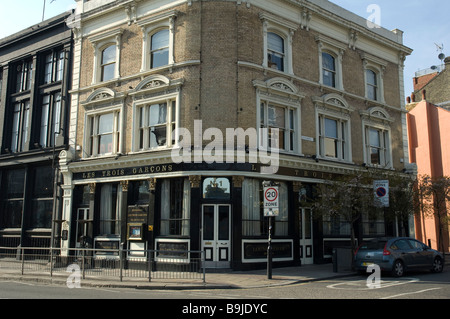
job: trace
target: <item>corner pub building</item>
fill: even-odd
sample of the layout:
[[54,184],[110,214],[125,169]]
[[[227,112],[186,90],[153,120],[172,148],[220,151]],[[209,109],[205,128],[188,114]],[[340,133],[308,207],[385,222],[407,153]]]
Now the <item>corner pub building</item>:
[[[68,231],[69,236],[61,240],[61,247],[122,247],[142,256],[144,250],[204,250],[208,267],[242,269],[265,265],[268,227],[262,206],[262,181],[273,181],[279,184],[279,214],[274,221],[272,238],[275,265],[294,265],[323,262],[330,258],[332,248],[349,240],[348,226],[338,222],[338,227],[330,227],[331,220],[313,220],[311,211],[300,206],[299,197],[318,183],[363,170],[363,166],[375,167],[402,174],[408,160],[403,93],[403,62],[412,50],[402,45],[402,31],[367,27],[365,20],[325,0],[301,1],[217,1],[77,0],[77,10],[69,24],[74,33],[74,74],[71,93],[70,148],[60,154],[60,167],[63,177],[62,229]],[[254,129],[260,142],[278,129],[277,168],[270,173],[263,171],[275,149],[264,155],[257,147],[258,161],[249,160],[254,144],[245,142],[245,162],[238,161],[239,149],[235,148],[234,161],[217,160],[207,161],[196,153],[220,154],[220,146],[211,151],[211,143],[224,146],[227,128]],[[384,219],[371,221],[364,215],[362,223],[382,225],[362,236],[385,236]],[[191,160],[174,161],[173,152],[178,153],[182,145]],[[176,134],[181,128],[191,134],[190,142]]]

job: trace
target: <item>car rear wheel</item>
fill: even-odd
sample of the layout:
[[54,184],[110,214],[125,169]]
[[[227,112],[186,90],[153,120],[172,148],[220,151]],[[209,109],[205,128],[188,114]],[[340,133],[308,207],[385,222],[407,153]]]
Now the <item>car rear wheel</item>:
[[434,260],[432,267],[432,272],[437,273],[439,273],[443,271],[443,262],[441,258],[440,257],[436,257]]
[[398,260],[394,263],[392,271],[393,276],[398,277],[402,277],[404,274],[405,269],[402,261]]

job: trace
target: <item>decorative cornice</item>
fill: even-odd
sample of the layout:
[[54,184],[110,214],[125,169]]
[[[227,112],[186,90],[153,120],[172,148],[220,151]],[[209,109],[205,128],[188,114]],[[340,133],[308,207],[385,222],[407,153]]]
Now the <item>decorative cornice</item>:
[[282,96],[287,96],[292,99],[301,100],[306,96],[303,94],[301,94],[297,86],[296,86],[290,81],[284,78],[280,77],[276,77],[270,79],[266,81],[256,80],[253,81],[253,85],[258,89],[263,92],[267,92],[271,94],[274,94]]
[[98,42],[113,38],[117,36],[122,35],[124,31],[122,28],[117,28],[115,29],[114,29],[99,33],[89,36],[88,39],[91,43],[98,43]]
[[260,12],[259,16],[262,21],[268,21],[268,22],[277,24],[281,26],[290,30],[294,31],[298,29],[300,25],[298,23],[290,21],[277,15],[272,14],[267,12]]
[[175,10],[172,10],[165,12],[155,15],[153,15],[147,18],[142,18],[137,21],[137,25],[143,28],[147,27],[147,26],[161,21],[166,20],[173,18],[176,18],[179,13],[179,11]]

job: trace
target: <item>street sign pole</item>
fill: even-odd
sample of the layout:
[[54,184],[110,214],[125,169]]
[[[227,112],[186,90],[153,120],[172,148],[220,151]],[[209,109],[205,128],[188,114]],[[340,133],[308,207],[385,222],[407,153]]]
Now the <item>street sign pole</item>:
[[272,239],[272,229],[273,217],[278,216],[279,212],[279,207],[278,200],[279,196],[278,189],[278,185],[271,181],[263,181],[264,195],[264,216],[268,218],[268,223],[269,227],[268,232],[267,262],[267,278],[272,280],[272,247],[271,243]]
[[268,279],[272,279],[272,248],[271,243],[272,237],[271,239],[272,225],[272,218],[274,217],[268,217],[269,219],[268,241],[267,258],[268,258],[267,265],[267,277]]

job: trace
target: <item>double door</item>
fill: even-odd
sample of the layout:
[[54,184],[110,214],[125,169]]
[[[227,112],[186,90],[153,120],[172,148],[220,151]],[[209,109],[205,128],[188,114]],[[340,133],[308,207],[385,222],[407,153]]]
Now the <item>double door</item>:
[[205,266],[209,268],[230,268],[231,242],[231,205],[223,204],[204,204],[202,207],[202,249],[205,253]]

